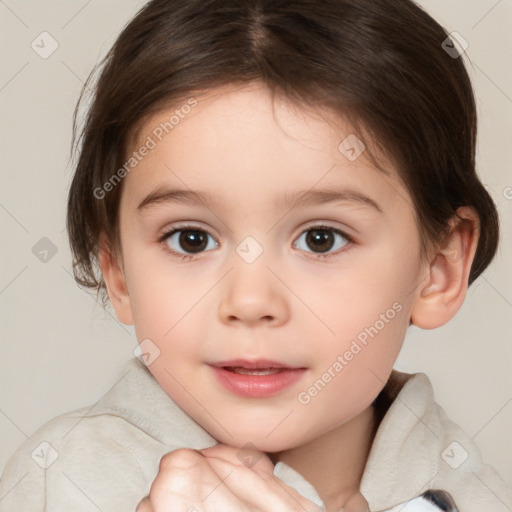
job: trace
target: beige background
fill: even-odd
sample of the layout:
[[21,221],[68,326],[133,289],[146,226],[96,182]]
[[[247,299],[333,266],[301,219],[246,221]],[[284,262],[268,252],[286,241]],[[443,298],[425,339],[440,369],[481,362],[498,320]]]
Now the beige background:
[[[108,50],[121,28],[145,2],[141,0],[0,0],[2,66],[0,71],[1,151],[0,225],[3,232],[0,281],[1,322],[0,393],[0,473],[17,446],[45,422],[61,413],[95,403],[108,389],[137,344],[132,329],[121,324],[75,284],[70,273],[70,258],[65,230],[65,200],[72,166],[68,165],[72,113],[83,81],[99,58]],[[420,3],[450,31],[458,31],[469,43],[470,72],[474,81],[480,117],[479,172],[498,205],[502,221],[503,239],[497,260],[471,288],[465,305],[450,325],[434,331],[411,330],[395,368],[409,372],[423,371],[431,377],[437,399],[455,422],[459,423],[480,446],[485,460],[494,466],[512,485],[512,270],[512,172],[512,92],[511,53],[512,0],[424,0]],[[60,46],[51,56],[44,60],[30,46],[43,30],[49,32]],[[44,264],[31,250],[42,237],[49,238],[58,251]]]

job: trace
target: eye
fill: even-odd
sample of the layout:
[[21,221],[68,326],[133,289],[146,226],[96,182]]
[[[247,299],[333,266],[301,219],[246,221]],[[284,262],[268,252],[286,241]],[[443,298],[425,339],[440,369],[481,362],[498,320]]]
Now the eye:
[[212,235],[204,230],[186,226],[185,228],[174,229],[166,233],[161,237],[161,241],[173,252],[182,255],[196,254],[205,251],[215,249],[219,244],[213,239]]
[[314,226],[302,233],[293,245],[301,250],[309,251],[310,250],[321,257],[331,255],[326,253],[338,250],[349,244],[352,239],[336,228],[325,226]]

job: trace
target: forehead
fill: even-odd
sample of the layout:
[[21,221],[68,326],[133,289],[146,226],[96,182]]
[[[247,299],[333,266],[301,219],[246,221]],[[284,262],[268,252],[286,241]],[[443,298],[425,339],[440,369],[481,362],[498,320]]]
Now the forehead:
[[[273,98],[269,90],[257,81],[243,86],[228,85],[185,99],[162,111],[145,121],[140,130],[135,147],[143,145],[149,134],[160,147],[167,145],[174,146],[174,151],[178,150],[182,142],[192,143],[194,139],[201,140],[200,150],[204,152],[210,149],[229,149],[232,153],[242,141],[267,138],[265,147],[259,148],[262,156],[279,148],[285,150],[299,143],[324,152],[331,143],[336,143],[340,133],[345,131],[350,132],[350,128],[345,121],[323,109],[296,105],[278,97]],[[240,150],[250,151],[250,145],[247,145]],[[217,158],[229,156],[224,154],[217,153]]]
[[368,159],[349,123],[327,111],[301,107],[271,96],[264,86],[255,83],[241,87],[229,86],[213,90],[154,115],[142,125],[134,149],[151,146],[134,170],[127,175],[126,192],[134,200],[147,193],[157,185],[178,185],[182,188],[206,190],[224,200],[243,201],[247,196],[265,198],[273,191],[279,196],[290,193],[293,189],[304,190],[316,187],[337,189],[341,186],[378,192],[384,202],[391,202],[398,190],[402,196],[408,194],[401,185],[394,169],[383,161],[379,162],[387,166],[388,174],[376,169]]

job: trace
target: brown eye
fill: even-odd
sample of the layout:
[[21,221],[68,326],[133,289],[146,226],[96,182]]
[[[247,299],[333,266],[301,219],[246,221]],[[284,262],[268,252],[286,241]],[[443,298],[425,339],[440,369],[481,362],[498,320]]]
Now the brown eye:
[[187,252],[199,252],[205,249],[208,241],[207,236],[204,232],[198,231],[193,231],[187,230],[181,232],[179,237],[179,241],[180,247],[184,249]]
[[[204,230],[194,229],[177,229],[166,235],[164,239],[169,247],[174,251],[178,253],[193,254],[198,253],[218,247],[218,243],[214,241],[212,236]],[[210,242],[209,238],[213,239]]]
[[307,232],[306,240],[306,244],[316,252],[326,252],[330,250],[333,246],[335,241],[332,233],[326,230],[321,230],[315,229]]
[[346,236],[340,231],[334,228],[326,227],[314,227],[302,233],[295,244],[297,248],[310,252],[321,254],[327,253],[333,249],[338,250],[345,246],[349,241],[348,237]]

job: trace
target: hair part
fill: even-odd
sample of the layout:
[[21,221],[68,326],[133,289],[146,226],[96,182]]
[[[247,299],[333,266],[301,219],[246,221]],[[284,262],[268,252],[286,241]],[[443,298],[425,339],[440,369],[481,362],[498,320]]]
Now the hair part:
[[[452,58],[441,46],[449,34],[411,0],[228,0],[151,0],[123,30],[111,50],[89,76],[75,110],[73,128],[73,150],[78,153],[76,169],[69,193],[67,221],[75,279],[80,285],[98,290],[106,304],[106,287],[97,264],[100,244],[106,242],[114,253],[120,253],[119,210],[123,181],[99,200],[94,194],[122,167],[143,123],[159,112],[184,102],[191,96],[229,85],[243,85],[257,80],[265,84],[273,95],[302,107],[328,111],[350,122],[365,145],[393,162],[412,199],[423,249],[442,240],[459,206],[472,206],[480,218],[480,239],[469,277],[470,285],[490,263],[497,249],[499,228],[496,206],[475,172],[475,152],[477,128],[476,107],[471,83],[461,58]],[[80,135],[77,125],[78,110],[95,73],[102,69]]]

